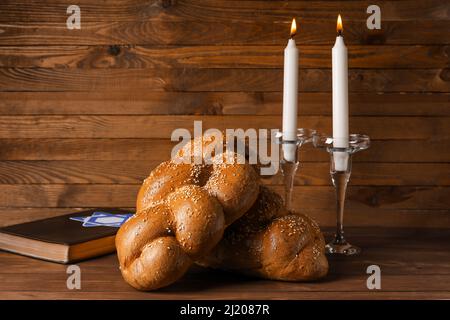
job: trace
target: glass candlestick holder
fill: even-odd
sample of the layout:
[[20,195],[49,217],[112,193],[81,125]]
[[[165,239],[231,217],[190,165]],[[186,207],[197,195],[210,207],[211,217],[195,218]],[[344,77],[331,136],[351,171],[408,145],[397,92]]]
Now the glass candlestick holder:
[[[332,183],[335,189],[336,195],[337,229],[333,240],[326,245],[326,252],[330,254],[355,255],[360,253],[361,249],[347,242],[344,236],[344,208],[347,186],[350,178],[352,167],[352,155],[359,151],[367,149],[370,145],[370,139],[367,135],[355,134],[351,134],[348,140],[337,139],[324,135],[319,135],[315,134],[313,138],[313,145],[317,148],[321,148],[327,151],[330,155],[330,172]],[[347,146],[345,147],[337,147],[339,146]]]
[[276,143],[280,145],[280,167],[283,177],[285,197],[285,205],[288,210],[292,210],[292,196],[295,176],[299,166],[299,157],[298,155],[300,147],[307,143],[312,142],[313,137],[316,133],[316,131],[311,129],[299,128],[297,131],[297,135],[295,140],[291,139],[286,139],[282,132],[278,132],[276,135]]

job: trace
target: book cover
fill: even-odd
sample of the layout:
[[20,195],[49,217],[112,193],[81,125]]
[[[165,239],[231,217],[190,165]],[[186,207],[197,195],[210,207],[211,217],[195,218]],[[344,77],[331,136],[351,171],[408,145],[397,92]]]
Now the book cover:
[[0,249],[21,254],[52,261],[66,263],[95,256],[115,251],[114,238],[118,229],[133,213],[127,211],[116,209],[104,209],[98,208],[40,220],[13,225],[0,228]]

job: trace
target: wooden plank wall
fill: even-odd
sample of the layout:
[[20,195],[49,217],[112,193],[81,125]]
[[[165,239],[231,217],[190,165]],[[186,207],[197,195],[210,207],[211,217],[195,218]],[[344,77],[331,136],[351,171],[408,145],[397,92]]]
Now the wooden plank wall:
[[[172,144],[168,139],[172,130],[181,127],[192,129],[194,119],[204,119],[204,127],[231,128],[280,128],[283,50],[287,40],[291,18],[295,16],[300,25],[296,40],[300,50],[299,124],[326,132],[331,132],[331,48],[334,42],[336,17],[339,12],[344,18],[345,40],[349,49],[349,75],[351,131],[370,135],[374,143],[368,151],[356,155],[347,208],[347,225],[450,227],[450,3],[446,0],[414,1],[341,1],[111,0],[1,0],[0,5],[0,225],[58,214],[84,207],[105,206],[133,207],[136,192],[142,180],[155,165],[169,157]],[[328,155],[309,149],[302,152],[302,170],[296,181],[296,204],[324,225],[334,225],[334,195],[328,178]],[[382,15],[382,30],[366,29],[366,8],[371,4],[380,5]],[[75,3],[81,7],[81,30],[66,30],[66,7]]]

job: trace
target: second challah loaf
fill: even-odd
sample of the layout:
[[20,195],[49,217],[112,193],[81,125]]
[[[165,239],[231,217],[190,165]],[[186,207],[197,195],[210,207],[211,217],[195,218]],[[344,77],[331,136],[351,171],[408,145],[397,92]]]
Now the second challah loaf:
[[245,274],[274,280],[297,281],[314,280],[324,277],[328,271],[328,263],[324,252],[325,244],[323,236],[315,222],[305,215],[291,213],[286,210],[280,196],[266,187],[261,187],[261,192],[256,202],[249,211],[226,230],[223,238],[215,248],[206,256],[197,261],[198,264],[209,267],[233,271]]

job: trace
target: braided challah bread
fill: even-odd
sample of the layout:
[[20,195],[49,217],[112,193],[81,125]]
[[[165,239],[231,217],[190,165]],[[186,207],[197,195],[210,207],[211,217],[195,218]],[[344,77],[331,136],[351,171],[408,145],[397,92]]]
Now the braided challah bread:
[[[210,165],[177,164],[171,161],[166,161],[161,164],[151,172],[150,176],[145,180],[138,194],[136,206],[137,212],[152,206],[164,200],[169,193],[184,185],[194,185],[201,186],[211,195],[217,198],[224,210],[226,226],[230,224],[245,213],[253,204],[258,196],[259,188],[259,178],[253,167],[247,164],[227,163],[219,161],[215,161]],[[220,156],[219,154],[215,160]]]
[[199,265],[238,272],[244,274],[276,280],[295,281],[314,280],[325,276],[328,271],[328,263],[324,252],[325,246],[324,239],[316,223],[305,215],[291,213],[286,210],[280,196],[262,185],[258,199],[249,211],[226,230],[223,238],[211,253],[197,261]]
[[258,176],[250,165],[233,163],[229,164],[216,161],[209,165],[177,164],[171,161],[166,161],[153,170],[140,189],[137,199],[137,213],[120,228],[116,237],[116,246],[122,275],[129,284],[140,290],[152,290],[166,286],[181,278],[192,263],[204,256],[220,241],[226,226],[242,216],[253,204],[258,196],[259,188]]

